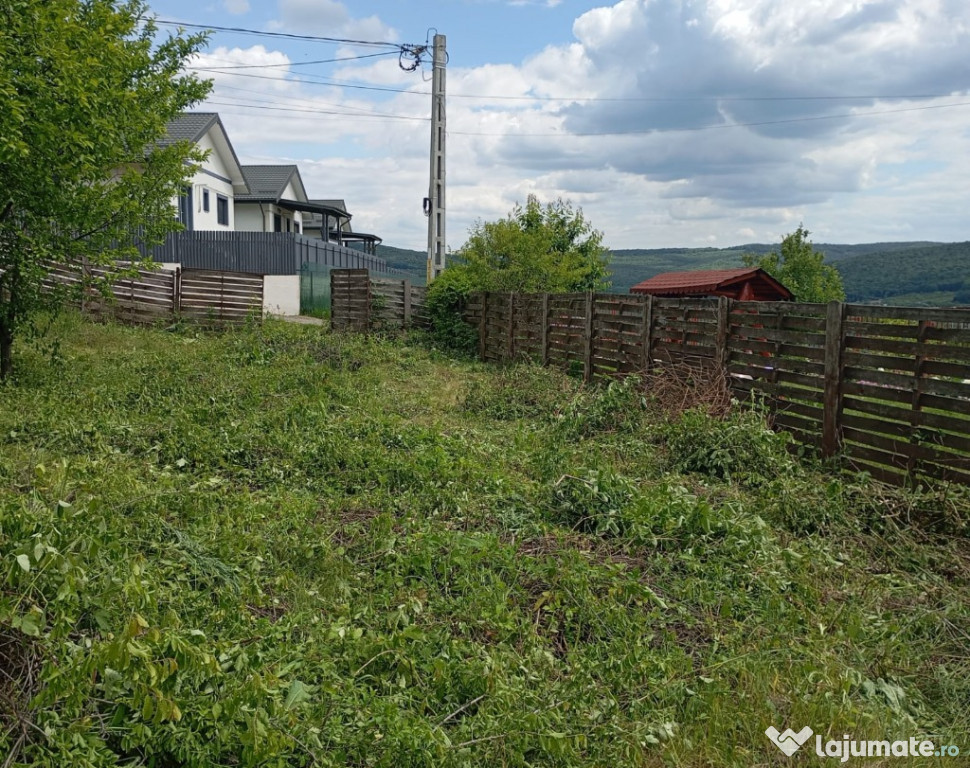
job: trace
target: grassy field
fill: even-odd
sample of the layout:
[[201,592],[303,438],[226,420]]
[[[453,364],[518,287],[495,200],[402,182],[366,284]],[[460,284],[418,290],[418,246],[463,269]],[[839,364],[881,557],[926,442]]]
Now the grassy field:
[[[93,325],[68,315],[41,350],[20,346],[17,377],[0,388],[0,766],[58,766],[737,766],[802,765],[818,761],[809,745],[789,759],[765,738],[765,728],[811,727],[825,739],[929,739],[970,751],[970,552],[965,530],[970,504],[964,491],[903,492],[798,462],[757,414],[740,410],[721,422],[694,411],[673,418],[633,382],[592,389],[552,371],[455,361],[418,343],[331,335],[322,329],[274,323],[220,335]],[[910,765],[959,764],[933,757],[906,761]]]

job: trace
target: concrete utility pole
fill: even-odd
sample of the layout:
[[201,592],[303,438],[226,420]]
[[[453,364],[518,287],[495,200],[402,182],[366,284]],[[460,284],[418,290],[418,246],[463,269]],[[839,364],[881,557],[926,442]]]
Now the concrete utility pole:
[[446,39],[444,35],[434,34],[433,45],[432,103],[429,202],[427,279],[429,283],[444,270],[446,250],[445,233],[445,144],[446,122],[445,107],[446,71]]

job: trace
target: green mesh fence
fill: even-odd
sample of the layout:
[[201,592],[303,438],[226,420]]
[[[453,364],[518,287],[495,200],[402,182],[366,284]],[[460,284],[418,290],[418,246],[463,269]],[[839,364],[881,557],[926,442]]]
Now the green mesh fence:
[[331,309],[330,272],[333,266],[308,263],[304,263],[301,269],[300,276],[300,313],[305,315],[324,316],[328,315]]

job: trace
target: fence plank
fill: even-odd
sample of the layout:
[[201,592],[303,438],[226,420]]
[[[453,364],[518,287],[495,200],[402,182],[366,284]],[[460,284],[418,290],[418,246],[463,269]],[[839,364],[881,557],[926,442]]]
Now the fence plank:
[[838,452],[841,441],[839,420],[841,401],[841,386],[840,388],[843,342],[842,322],[844,318],[845,306],[838,302],[830,302],[827,308],[825,346],[825,361],[822,440],[821,448],[823,457],[832,457]]

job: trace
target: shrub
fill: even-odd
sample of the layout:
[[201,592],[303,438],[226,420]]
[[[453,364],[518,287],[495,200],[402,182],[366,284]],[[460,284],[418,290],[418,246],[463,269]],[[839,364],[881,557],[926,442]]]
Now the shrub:
[[578,438],[605,432],[618,432],[635,428],[639,424],[644,412],[645,402],[640,386],[640,381],[636,376],[612,381],[605,387],[586,387],[558,414],[560,431],[565,437]]
[[473,355],[477,351],[478,339],[477,329],[466,322],[463,316],[469,297],[473,290],[468,273],[459,267],[454,267],[445,271],[430,284],[426,297],[425,306],[429,323],[431,340],[445,349],[462,354]]
[[755,410],[740,410],[720,420],[698,409],[686,410],[677,420],[666,422],[661,429],[668,453],[667,458],[668,466],[672,471],[695,473],[723,481],[734,481],[747,486],[761,485],[780,475],[793,473],[797,465],[786,449],[791,437],[786,433],[776,433],[769,428],[764,415]]

